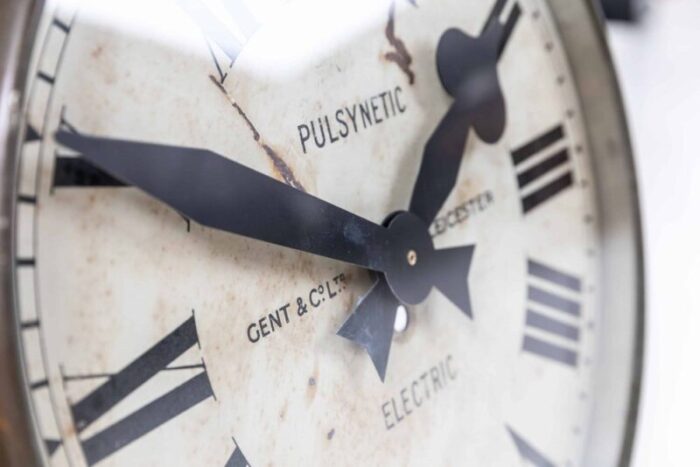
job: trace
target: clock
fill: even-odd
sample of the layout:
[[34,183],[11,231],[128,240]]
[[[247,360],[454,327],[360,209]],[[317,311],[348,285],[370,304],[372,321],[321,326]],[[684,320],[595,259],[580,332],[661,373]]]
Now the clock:
[[596,6],[585,0],[379,0],[354,2],[210,0],[8,1],[0,5],[0,176],[0,300],[0,464],[12,466],[153,465],[466,465],[607,466],[628,464],[634,433],[642,359],[643,265],[633,162],[622,107]]

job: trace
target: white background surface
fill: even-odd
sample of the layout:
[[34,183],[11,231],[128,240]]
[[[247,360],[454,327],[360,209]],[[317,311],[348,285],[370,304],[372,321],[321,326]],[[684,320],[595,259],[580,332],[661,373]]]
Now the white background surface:
[[700,466],[700,143],[700,0],[650,0],[650,7],[642,23],[634,27],[613,24],[610,28],[610,38],[625,98],[635,149],[641,195],[646,258],[647,333],[646,338],[646,357],[640,418],[633,467]]

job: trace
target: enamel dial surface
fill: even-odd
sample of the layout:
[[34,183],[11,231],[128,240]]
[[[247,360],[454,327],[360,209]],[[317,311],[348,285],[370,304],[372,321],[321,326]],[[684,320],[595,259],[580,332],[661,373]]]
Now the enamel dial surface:
[[[369,1],[365,2],[169,0],[49,2],[42,12],[25,99],[15,227],[15,278],[23,362],[37,439],[47,465],[522,465],[582,465],[589,435],[600,356],[601,246],[596,177],[576,85],[548,3],[541,0]],[[367,254],[360,261],[328,239],[331,211],[360,218],[384,240],[368,248],[363,224],[342,223],[338,235]],[[427,153],[443,167],[458,154],[444,200],[431,174],[420,169]],[[422,175],[428,181],[420,202],[438,209],[429,217],[412,199]],[[232,196],[189,206],[187,200],[228,190]],[[143,161],[158,163],[126,174]],[[236,207],[221,213],[219,203],[229,203]]]

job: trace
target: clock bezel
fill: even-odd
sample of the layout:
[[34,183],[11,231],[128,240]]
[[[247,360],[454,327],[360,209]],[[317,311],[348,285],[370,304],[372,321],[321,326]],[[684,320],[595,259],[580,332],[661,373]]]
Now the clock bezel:
[[35,34],[44,4],[44,0],[7,0],[0,7],[0,395],[0,419],[3,423],[0,429],[0,465],[17,466],[39,465],[41,454],[32,425],[33,420],[22,363],[19,329],[15,316],[15,300],[14,215],[16,207],[16,175],[23,100]]
[[[581,103],[598,184],[598,206],[602,216],[604,255],[604,284],[626,281],[630,297],[611,297],[611,289],[624,290],[626,286],[607,286],[603,300],[615,302],[615,307],[603,307],[616,312],[604,314],[604,318],[614,322],[603,326],[602,349],[614,348],[615,352],[605,354],[604,368],[598,378],[597,396],[585,458],[585,465],[601,465],[600,460],[617,459],[617,465],[628,465],[631,457],[637,418],[643,362],[644,326],[644,276],[642,238],[634,163],[622,102],[606,40],[600,12],[594,0],[548,0],[564,45]],[[22,131],[23,107],[32,48],[44,4],[44,0],[7,0],[0,8],[0,152],[0,392],[0,421],[7,422],[0,427],[0,464],[12,466],[39,465],[45,457],[35,435],[26,375],[23,370],[19,323],[16,318],[15,243],[15,216],[17,200],[16,173]],[[616,320],[634,324],[631,329],[614,328]],[[612,431],[610,425],[622,425]]]
[[[565,45],[572,73],[576,82],[591,151],[597,186],[598,208],[601,216],[603,247],[603,283],[607,286],[603,291],[603,309],[616,311],[603,314],[600,354],[604,356],[596,382],[597,397],[592,416],[588,446],[585,453],[585,465],[605,465],[604,460],[614,458],[617,451],[617,465],[630,465],[638,415],[643,370],[645,311],[643,243],[638,191],[631,139],[626,122],[623,102],[606,37],[603,12],[596,1],[549,0],[561,38]],[[616,293],[627,286],[635,293],[631,296],[625,297]],[[618,320],[626,318],[627,326],[619,326]],[[588,17],[590,21],[582,21],[582,17]],[[618,424],[616,431],[609,428]],[[622,231],[624,238],[618,238]],[[616,432],[617,437],[609,435]]]

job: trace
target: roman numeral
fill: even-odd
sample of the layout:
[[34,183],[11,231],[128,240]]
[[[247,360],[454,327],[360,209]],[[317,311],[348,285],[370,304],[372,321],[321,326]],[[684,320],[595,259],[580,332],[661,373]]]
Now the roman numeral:
[[[117,404],[125,399],[188,350],[199,345],[194,316],[193,315],[169,334],[118,372],[109,376],[108,380],[70,407],[76,430],[80,433],[107,414]],[[203,370],[190,379],[113,424],[80,441],[87,463],[93,465],[140,438],[189,409],[214,395],[207,374],[206,368],[203,364],[194,366]]]
[[[243,48],[244,40],[237,38],[232,31],[221,22],[216,17],[200,0],[178,0],[181,7],[199,27],[205,35],[210,48],[210,52],[219,76],[219,81],[222,85],[235,61]],[[249,17],[253,17],[238,0],[234,0],[239,16],[241,10],[245,10]],[[226,57],[228,63],[222,64],[214,50],[214,47]]]
[[523,340],[522,349],[535,355],[576,368],[578,361],[578,354],[574,347],[579,343],[580,330],[577,324],[581,314],[581,307],[579,302],[570,296],[578,296],[581,291],[581,281],[576,277],[533,260],[528,260],[528,272],[529,280],[527,292],[528,306],[526,312],[526,332]]
[[[33,393],[32,398],[35,404],[50,403],[49,386],[49,382],[47,378],[40,378],[30,383],[29,388]],[[62,439],[56,435],[49,435],[44,433],[40,433],[46,453],[49,458],[52,458],[62,445]],[[40,423],[44,428],[48,428],[48,426]],[[38,328],[39,322],[36,321]]]
[[[62,155],[57,152],[55,155],[55,159],[52,183],[52,189],[75,188],[94,188],[125,187],[129,185],[115,178],[106,172],[92,164],[78,155]],[[59,130],[68,131],[78,134],[79,133],[75,126],[69,122],[65,115],[67,110],[64,106],[61,110],[59,126]],[[186,224],[187,232],[190,232],[191,225],[188,218],[181,216]]]
[[531,463],[537,467],[555,467],[555,465],[523,438],[507,425],[506,428],[516,446],[517,449],[522,459]]
[[241,450],[237,444],[234,437],[233,441],[235,445],[234,451],[226,462],[225,467],[245,467],[249,466],[249,465]]
[[[52,184],[53,188],[88,187],[118,187],[125,186],[125,184],[80,157],[61,155],[57,153],[55,159],[55,163]],[[79,133],[74,125],[69,122],[65,115],[66,111],[65,106],[61,111],[59,129],[65,131],[69,131],[73,133]]]
[[25,143],[33,142],[37,141],[41,139],[41,135],[39,133],[31,124],[27,124],[26,126],[25,135]]
[[17,201],[20,203],[28,204],[32,204],[32,205],[36,204],[36,198],[35,196],[20,194],[17,197]]
[[63,156],[57,155],[55,159],[55,164],[53,178],[53,188],[79,187],[118,187],[125,186],[125,184],[80,157]]
[[[52,184],[53,188],[91,188],[124,187],[129,186],[79,156],[62,156],[57,154],[55,157],[55,163]],[[190,232],[191,222],[188,218],[181,216],[186,224],[187,231]],[[21,198],[20,201],[29,202]]]
[[518,2],[513,2],[513,5],[504,23],[501,23],[501,18],[508,4],[508,0],[497,0],[495,3],[483,28],[482,34],[490,27],[492,27],[496,22],[500,30],[500,38],[498,48],[498,55],[501,56],[521,16],[522,12],[521,8]]
[[16,261],[16,266],[19,267],[35,267],[36,262],[34,258],[17,258]]
[[574,180],[570,162],[569,149],[559,144],[565,141],[565,134],[563,126],[559,125],[511,152],[513,163],[516,169],[518,186],[520,191],[523,214],[526,214],[573,185]]
[[37,75],[38,78],[50,85],[53,85],[55,81],[55,77],[52,76],[43,71],[39,71]]
[[57,18],[53,18],[52,25],[67,34],[70,32],[70,26]]
[[[53,188],[57,189],[68,188],[93,188],[126,187],[128,185],[110,175],[81,157],[69,156],[62,156],[57,154],[55,157],[55,163],[52,184]],[[190,232],[191,227],[189,218],[181,216],[186,224],[187,232]]]
[[39,320],[32,320],[30,321],[25,321],[20,323],[21,330],[25,330],[37,328],[41,325]]
[[43,389],[47,387],[48,387],[48,380],[46,379],[42,379],[30,384],[30,389],[33,391]]
[[46,449],[50,457],[51,456],[52,456],[59,447],[61,446],[62,442],[61,440],[53,439],[45,439],[44,441]]

